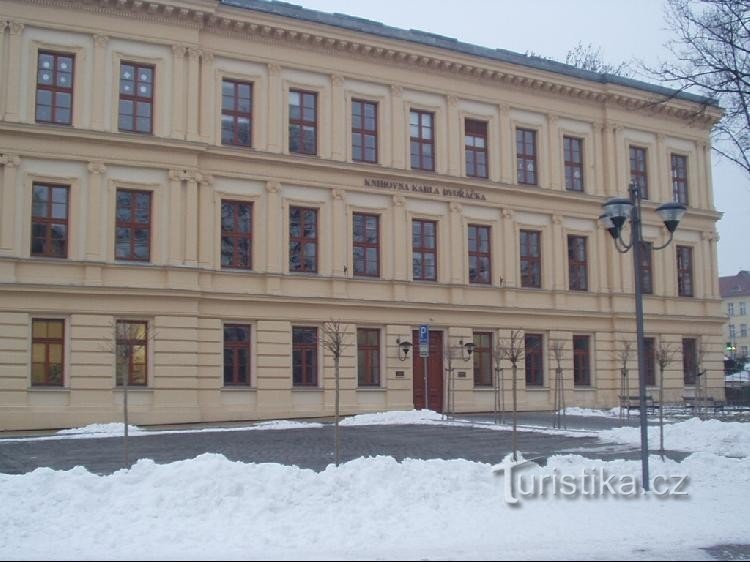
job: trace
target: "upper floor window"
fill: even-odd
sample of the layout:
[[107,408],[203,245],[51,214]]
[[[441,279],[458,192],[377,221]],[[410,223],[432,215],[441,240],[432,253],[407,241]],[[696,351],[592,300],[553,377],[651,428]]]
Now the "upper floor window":
[[67,125],[72,123],[74,65],[75,55],[43,51],[39,51],[38,58],[35,119],[39,122]]
[[64,386],[64,354],[65,324],[64,320],[46,319],[32,319],[32,359],[31,386]]
[[410,115],[410,146],[411,168],[417,170],[435,171],[434,121],[434,113],[430,112],[415,110],[411,110]]
[[541,231],[520,230],[520,256],[521,286],[527,288],[541,288]]
[[643,340],[644,348],[645,378],[645,384],[648,386],[656,386],[656,345],[654,337],[645,337]]
[[729,335],[731,339],[737,338],[736,337],[736,326],[732,324],[730,325],[729,326]]
[[747,324],[744,323],[740,325],[740,337],[744,338],[748,336],[748,328]]
[[250,360],[251,354],[250,339],[251,327],[248,325],[226,324],[224,328],[224,386],[250,385]]
[[647,200],[649,197],[649,192],[646,155],[647,153],[646,148],[631,146],[629,150],[630,156],[630,168],[631,180],[640,186],[642,198]]
[[312,208],[290,207],[289,257],[289,266],[290,272],[307,272],[316,273],[318,269],[318,209]]
[[225,79],[222,82],[222,118],[221,122],[222,144],[248,147],[252,146],[252,107],[253,87],[251,83]]
[[380,387],[380,330],[376,329],[367,329],[357,328],[358,380],[358,386],[363,387]]
[[222,201],[221,240],[221,259],[222,267],[237,269],[252,269],[252,233],[253,204],[248,202],[228,201]]
[[66,258],[68,247],[68,231],[69,187],[63,186],[34,183],[32,189],[32,219],[31,242],[31,256]]
[[289,95],[289,152],[308,155],[317,155],[317,93],[298,90],[290,90]]
[[524,350],[526,386],[543,386],[544,382],[543,355],[543,336],[540,334],[525,334],[525,352]]
[[468,177],[488,178],[487,151],[487,122],[477,120],[465,119],[465,147],[466,173]]
[[413,280],[437,281],[437,223],[434,221],[413,219]]
[[583,158],[583,140],[579,138],[565,136],[563,139],[564,165],[565,169],[565,187],[567,191],[584,192]]
[[730,316],[734,316],[735,314],[735,310],[734,303],[728,303],[728,315]]
[[588,291],[588,285],[587,243],[586,237],[569,235],[568,240],[569,272],[569,289],[573,291]]
[[293,353],[292,352],[293,367],[293,386],[314,387],[318,385],[318,332],[317,328],[311,327],[292,327]]
[[152,134],[153,126],[154,75],[155,71],[154,66],[127,62],[120,62],[120,90],[118,127],[120,131],[133,132],[148,134]]
[[673,188],[673,201],[687,205],[689,205],[687,171],[687,157],[683,155],[671,154],[671,165]]
[[484,284],[491,284],[491,246],[490,242],[491,230],[490,226],[478,225],[468,225],[468,232],[469,283]]
[[642,245],[641,256],[640,275],[641,289],[643,294],[653,294],[653,280],[652,257],[652,253],[653,244],[650,242],[643,242]]
[[354,270],[354,275],[373,277],[379,277],[379,216],[375,215],[360,213],[354,213],[353,218],[353,248]]
[[693,283],[693,251],[692,247],[686,246],[677,246],[676,250],[677,254],[678,288],[678,295],[684,297],[690,297],[694,296]]
[[360,100],[352,100],[352,159],[358,162],[377,163],[378,159],[377,142],[378,132],[377,128],[378,114],[378,106],[375,102]]
[[683,371],[684,385],[693,385],[696,383],[697,367],[697,340],[694,338],[683,338],[682,343]]
[[739,303],[739,315],[743,316],[747,314],[746,307],[746,303],[747,302],[743,301]]
[[119,260],[138,261],[150,261],[151,204],[151,192],[121,189],[117,189],[116,198],[116,223],[115,258]]
[[516,130],[517,156],[517,175],[519,184],[538,185],[537,168],[536,131],[534,130],[520,128]]
[[492,332],[474,332],[473,337],[474,349],[473,356],[474,386],[493,386],[493,336]]
[[586,335],[573,335],[574,384],[576,386],[591,386],[591,369],[590,346],[590,337]]
[[126,376],[128,385],[146,386],[147,382],[148,329],[148,324],[144,321],[126,321],[118,320],[116,324],[116,386],[122,386]]

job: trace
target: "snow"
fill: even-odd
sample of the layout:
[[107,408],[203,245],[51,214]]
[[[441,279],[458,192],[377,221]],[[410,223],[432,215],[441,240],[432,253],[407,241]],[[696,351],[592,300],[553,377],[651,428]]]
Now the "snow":
[[[122,436],[124,431],[124,423],[116,423],[98,424],[91,424],[84,427],[75,428],[62,430],[56,433],[59,435],[84,435],[89,437],[102,435],[107,436]],[[135,435],[144,433],[140,427],[128,425],[128,431],[129,435]]]
[[442,414],[429,410],[413,410],[409,411],[390,411],[367,414],[356,415],[345,419],[340,422],[340,425],[347,426],[378,425],[397,425],[442,424],[447,421]]
[[[96,476],[79,467],[65,472],[43,468],[24,475],[0,475],[0,559],[394,559],[561,559],[700,558],[699,547],[747,541],[748,495],[750,491],[750,459],[732,459],[704,453],[692,455],[681,463],[652,459],[652,474],[689,474],[688,499],[659,499],[650,495],[624,501],[614,498],[528,498],[517,508],[504,503],[503,480],[489,465],[462,460],[406,460],[400,463],[389,457],[363,458],[318,473],[289,466],[233,462],[218,454],[204,454],[194,459],[162,465],[146,460],[109,476]],[[603,467],[613,474],[639,475],[640,464],[633,461],[595,461],[576,456],[551,457],[546,467],[527,468],[523,474],[579,474],[583,468]]]
[[577,407],[567,407],[565,410],[565,415],[589,417],[602,417],[611,418],[620,416],[620,409],[619,407],[609,410],[589,409]]

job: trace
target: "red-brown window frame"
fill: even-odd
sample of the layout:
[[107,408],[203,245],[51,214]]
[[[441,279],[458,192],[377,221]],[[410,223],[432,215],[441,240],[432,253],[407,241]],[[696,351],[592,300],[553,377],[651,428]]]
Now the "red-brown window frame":
[[649,199],[647,150],[645,147],[633,146],[629,146],[630,162],[630,167],[631,181],[641,186],[641,194],[643,199]]
[[[72,125],[73,120],[74,102],[75,58],[75,54],[45,50],[39,50],[37,56],[37,72],[36,87],[35,110],[35,121],[39,123],[46,123],[58,125]],[[41,90],[50,91],[52,96],[51,115],[50,120],[38,119],[38,92]],[[70,119],[67,121],[58,121],[55,119],[56,115],[56,106],[55,102],[58,93],[70,94]],[[58,63],[58,59],[63,57],[71,59],[71,73],[70,88],[63,87],[57,85]],[[39,60],[42,55],[53,56],[52,81],[52,85],[44,84],[39,82]]]
[[640,276],[641,290],[643,294],[653,294],[654,290],[653,269],[653,243],[644,241],[642,244],[641,255]]
[[678,245],[676,248],[678,283],[678,296],[683,297],[694,297],[693,268],[693,248],[690,246],[684,246]]
[[[352,158],[354,162],[377,163],[379,159],[378,148],[378,103],[372,101],[360,99],[352,99]],[[371,107],[374,112],[375,129],[368,129],[366,126],[366,107]],[[366,138],[371,136],[374,140],[374,158],[366,158]],[[361,126],[357,128],[354,123],[354,107],[359,105]],[[361,139],[361,158],[355,157],[355,138]]]
[[[576,192],[582,192],[585,190],[584,165],[583,161],[584,157],[583,149],[584,141],[581,137],[563,136],[563,145],[565,180],[565,186],[567,191]],[[576,151],[573,145],[577,145],[579,157],[576,161]],[[575,171],[580,175],[576,179]]]
[[[485,179],[489,177],[488,144],[488,122],[479,120],[466,118],[465,121],[465,129],[464,133],[465,139],[465,149],[466,175],[469,177],[476,177]],[[483,155],[484,169],[483,173],[478,169],[477,160],[479,155]],[[483,147],[477,147],[476,142],[469,144],[469,138],[475,138],[482,139],[483,143]],[[474,156],[471,160],[472,164],[471,166],[469,156],[470,152]]]
[[[248,270],[252,270],[253,258],[253,216],[254,206],[252,202],[231,200],[221,200],[222,214],[222,225],[221,236],[222,240],[221,251],[222,268]],[[249,220],[250,222],[248,232],[243,232],[237,228],[239,219],[239,206],[245,206],[249,207]],[[224,205],[231,206],[232,210],[233,230],[224,230],[223,225]],[[240,240],[248,240],[248,248],[247,265],[242,265],[237,242]],[[224,238],[230,239],[232,246],[232,259],[230,264],[224,264]]]
[[526,386],[539,387],[544,386],[544,338],[543,334],[530,333],[524,335],[524,353]]
[[[254,94],[252,82],[243,81],[226,78],[222,78],[222,108],[221,113],[222,119],[221,136],[223,145],[230,146],[237,146],[249,148],[253,146],[253,104]],[[239,86],[248,86],[250,93],[250,109],[246,112],[239,109]],[[224,83],[232,84],[233,90],[233,103],[234,107],[231,110],[224,108],[223,99],[224,95],[223,90]],[[232,142],[224,142],[223,133],[223,117],[228,115],[232,120]],[[239,119],[246,118],[248,121],[248,143],[243,143],[239,141]]]
[[[292,118],[291,111],[291,102],[289,105],[289,151],[293,154],[311,155],[313,156],[318,154],[318,119],[319,115],[318,96],[317,92],[298,89],[290,89],[289,94],[296,94],[300,96],[300,115],[299,119]],[[312,97],[314,101],[314,107],[315,119],[312,121],[304,119],[305,97]],[[314,146],[312,151],[305,151],[304,132],[306,126],[313,128]],[[299,150],[292,150],[292,128],[293,124],[299,126],[299,134],[298,143]]]
[[[353,267],[355,276],[371,277],[375,278],[380,276],[380,215],[364,213],[353,213]],[[357,219],[362,219],[364,223],[364,227],[365,235],[368,229],[368,224],[371,220],[375,220],[376,242],[367,242],[366,235],[364,240],[357,240]],[[367,249],[375,249],[376,253],[375,273],[368,273],[368,266],[370,262],[367,258]],[[356,248],[362,248],[364,251],[364,257],[361,261],[356,258]],[[363,267],[359,268],[360,262]]]
[[[358,359],[357,366],[359,387],[380,387],[381,383],[381,346],[380,330],[375,328],[357,328],[357,355]],[[376,339],[376,344],[362,343],[360,339],[361,334],[375,335]],[[364,365],[360,355],[364,354],[365,358]]]
[[[149,262],[151,258],[151,242],[152,230],[151,226],[153,213],[153,197],[151,191],[144,190],[122,189],[116,189],[116,205],[115,214],[116,218],[115,233],[115,260],[122,261]],[[144,194],[148,196],[149,204],[149,219],[148,223],[140,223],[135,221],[135,205],[131,205],[131,222],[123,221],[117,218],[117,193],[126,192],[131,194],[131,201],[135,202],[135,195]],[[130,245],[130,250],[127,257],[123,257],[117,256],[117,237],[116,233],[118,228],[126,228],[131,230]],[[148,251],[146,258],[140,258],[135,255],[135,229],[143,230],[148,229]]]
[[[36,387],[40,387],[44,386],[51,387],[63,387],[65,383],[65,321],[62,319],[38,318],[32,318],[32,367],[31,386]],[[44,374],[44,382],[34,382],[33,375],[33,349],[34,345],[44,345],[45,349]],[[55,323],[62,326],[62,334],[60,338],[44,337],[36,337],[33,335],[34,329],[34,324],[38,322],[51,323]],[[50,373],[51,369],[50,354],[50,346],[58,344],[61,348],[61,359],[60,363],[62,371],[60,375],[60,383],[50,382]]]
[[[569,274],[569,290],[574,291],[588,291],[588,250],[587,237],[575,235],[568,235],[568,252]],[[578,256],[576,251],[580,249],[579,244],[582,244],[583,257],[582,261]]]
[[644,363],[645,369],[644,378],[646,386],[656,386],[656,343],[655,338],[651,337],[643,337]]
[[[492,250],[491,227],[487,225],[473,224],[468,224],[468,241],[469,277],[470,284],[492,285]],[[483,258],[487,259],[488,269],[484,274],[484,279],[482,279],[482,274],[479,273],[479,264]],[[486,252],[481,251],[480,232],[486,232],[487,240],[487,248]],[[476,275],[472,279],[472,258],[477,262]],[[474,244],[474,250],[472,250],[472,240]]]
[[474,387],[489,387],[493,386],[493,338],[494,336],[492,332],[473,332],[473,339],[474,346],[473,357]]
[[[134,83],[134,94],[124,94],[120,89],[118,101],[118,130],[122,132],[153,135],[154,113],[154,103],[156,91],[156,69],[155,65],[122,60],[119,69],[121,83],[122,67],[124,65],[133,66],[135,70]],[[137,107],[137,103],[144,103],[150,105],[149,116],[149,131],[137,131],[137,120],[138,116]],[[119,101],[133,101],[132,127],[128,128],[121,127],[120,123],[121,115],[119,107]],[[138,77],[139,69],[150,69],[152,78],[151,85],[151,95],[147,97],[138,94],[138,86],[142,82]]]
[[683,338],[682,343],[683,369],[683,381],[685,386],[695,385],[697,377],[697,338]]
[[[573,335],[573,356],[574,386],[591,386],[591,337],[587,335]],[[579,344],[585,343],[583,347]]]
[[[40,216],[34,215],[33,204],[32,205],[30,255],[36,257],[47,257],[64,259],[68,257],[68,249],[70,233],[69,223],[70,203],[70,186],[55,184],[49,184],[35,181],[32,185],[32,198],[33,196],[33,191],[38,188],[45,188],[47,193],[46,216]],[[62,189],[66,192],[65,211],[65,219],[52,218],[53,202],[52,194],[54,189]],[[53,226],[65,226],[65,244],[62,256],[52,252],[52,239],[51,234]],[[34,240],[39,238],[34,236],[34,225],[45,225],[45,234],[42,252],[33,252]]]
[[[415,170],[430,171],[435,171],[436,167],[435,136],[435,113],[416,109],[410,109],[410,157],[411,169]],[[425,165],[423,147],[429,145],[432,165],[428,167]],[[411,124],[411,115],[417,115],[417,128],[418,136],[416,137],[411,134],[412,125]],[[415,145],[419,147],[418,154],[418,165],[415,167],[413,148]],[[424,130],[428,128],[432,131],[431,138],[425,138]],[[430,120],[427,128],[423,121],[426,117]]]
[[[530,185],[538,185],[539,180],[538,176],[537,153],[537,131],[533,129],[521,128],[516,128],[516,135],[517,180],[519,184]],[[529,162],[533,165],[530,172],[527,166]],[[526,151],[530,146],[531,152]]]
[[[318,328],[306,326],[292,326],[292,374],[293,386],[298,387],[318,387]],[[314,334],[313,342],[295,342],[295,331],[302,331]],[[295,361],[295,357],[298,353],[302,353],[302,360],[300,364],[301,370],[301,376],[298,383]],[[307,363],[308,351],[312,351],[312,363]]]
[[[128,386],[148,386],[149,369],[148,366],[148,335],[149,327],[147,321],[133,320],[116,320],[116,326],[123,325],[131,326],[134,325],[141,325],[145,327],[145,338],[141,340],[129,337],[125,338],[120,337],[121,330],[116,327],[116,353],[119,357],[121,345],[128,346],[130,350],[127,355],[128,357]],[[133,348],[137,346],[143,346],[145,359],[144,368],[144,383],[133,383],[133,359],[135,354]],[[122,382],[118,383],[116,374],[116,386],[123,386]],[[116,359],[116,368],[119,363]],[[126,331],[130,334],[130,328]]]
[[[319,251],[320,250],[319,243],[319,209],[306,207],[290,206],[289,211],[289,266],[290,272],[297,273],[318,273]],[[305,264],[305,255],[304,251],[305,245],[311,243],[315,245],[315,262],[312,269],[308,269]],[[305,215],[311,212],[315,218],[315,231],[313,236],[309,237],[305,235],[304,231]],[[292,212],[296,210],[300,211],[300,236],[292,236]],[[292,257],[293,255],[292,246],[295,242],[299,244],[300,259],[298,268],[292,268]]]
[[[224,387],[238,386],[242,387],[251,386],[251,380],[252,370],[251,366],[252,352],[252,346],[251,342],[252,332],[252,327],[247,324],[226,324],[223,326],[224,332],[223,344],[224,358],[228,350],[232,352],[232,378],[231,382],[227,382],[226,371],[226,360],[224,364]],[[227,341],[226,334],[226,329],[241,329],[247,331],[247,341]],[[247,351],[248,358],[247,371],[245,374],[240,373],[239,364],[239,351]],[[240,380],[245,377],[247,380]]]
[[[542,285],[542,260],[541,231],[531,230],[521,230],[519,235],[520,247],[520,258],[521,286],[524,288],[534,288],[539,289]],[[533,256],[533,246],[531,242],[532,239],[536,239],[536,245],[538,249],[538,256]],[[527,274],[523,272],[523,264],[527,264]]]
[[[413,265],[412,270],[413,280],[418,281],[437,281],[438,273],[438,255],[437,251],[438,243],[438,225],[437,221],[421,219],[413,219],[412,224],[412,247]],[[428,224],[432,224],[434,231],[434,240],[435,238],[434,248],[425,247],[425,240],[424,227]],[[434,256],[434,275],[428,277],[425,273],[424,256],[429,254]],[[421,254],[422,258],[421,276],[417,277],[415,273],[414,262],[414,257]],[[414,227],[419,224],[419,245],[415,245],[414,234]]]
[[673,201],[689,206],[688,174],[688,162],[687,156],[679,154],[671,153],[671,169],[672,175],[673,197]]

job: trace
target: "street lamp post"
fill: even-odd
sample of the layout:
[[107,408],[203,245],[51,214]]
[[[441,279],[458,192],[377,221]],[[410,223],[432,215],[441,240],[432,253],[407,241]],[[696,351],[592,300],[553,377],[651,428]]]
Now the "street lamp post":
[[[632,181],[629,188],[629,198],[612,198],[602,205],[604,213],[598,218],[613,238],[617,251],[624,254],[632,249],[634,261],[635,298],[637,343],[637,354],[639,374],[639,405],[641,442],[642,482],[645,490],[649,491],[648,444],[648,424],[646,408],[646,393],[643,312],[643,295],[641,277],[642,254],[645,250],[643,243],[641,213],[642,189],[638,182]],[[686,207],[680,203],[669,202],[661,205],[656,209],[669,233],[669,238],[666,243],[652,249],[657,250],[665,249],[672,241],[674,233],[686,211]],[[626,242],[622,236],[623,227],[628,219],[630,220],[630,243]]]

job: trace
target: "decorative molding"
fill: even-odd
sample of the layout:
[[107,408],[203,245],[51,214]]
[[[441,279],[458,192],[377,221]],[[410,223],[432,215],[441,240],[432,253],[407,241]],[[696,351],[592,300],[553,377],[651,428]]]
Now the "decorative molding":
[[334,200],[346,201],[345,200],[346,193],[345,190],[339,189],[333,189],[332,194]]
[[17,35],[21,33],[22,33],[23,29],[24,29],[25,25],[24,23],[14,21],[10,21],[9,24],[9,31],[11,35]]
[[106,47],[109,41],[109,36],[102,34],[95,33],[93,36],[94,45],[101,48]]
[[503,218],[507,219],[512,220],[514,219],[515,213],[513,210],[509,209],[504,209],[503,208],[502,213]]
[[281,66],[277,64],[273,63],[269,63],[271,64],[268,64],[268,70],[269,76],[275,77],[279,77],[281,74]]
[[202,186],[210,186],[214,184],[214,177],[210,174],[204,174],[196,173],[196,181]]
[[281,187],[280,182],[273,180],[275,181],[268,181],[266,184],[265,188],[268,193],[279,193],[281,189]]
[[4,32],[5,30],[8,26],[9,22],[6,20],[4,20],[0,19],[0,33]]
[[344,87],[345,82],[344,78],[340,75],[335,74],[337,75],[332,75],[331,78],[332,86],[336,88],[340,88]]
[[199,59],[202,54],[202,50],[198,48],[192,47],[188,47],[187,49],[187,53],[190,60],[193,61]]
[[102,161],[91,161],[87,167],[89,172],[93,174],[104,174],[106,171],[106,167]]
[[455,202],[450,202],[450,211],[459,214],[463,214],[464,209],[462,204]]
[[455,96],[451,95],[447,97],[447,103],[449,108],[456,108],[458,105],[458,98]]
[[184,172],[183,170],[179,170],[173,169],[174,170],[169,170],[168,176],[171,181],[182,181]]
[[183,45],[172,45],[172,50],[175,57],[184,57],[187,51],[187,47]]
[[21,160],[20,156],[12,154],[2,154],[0,157],[0,164],[9,168],[16,168],[20,166]]
[[391,85],[391,95],[394,97],[402,97],[403,95],[403,87],[402,87],[398,85]]
[[215,55],[214,52],[204,50],[203,53],[203,61],[204,63],[213,64],[215,59]]
[[394,195],[393,198],[393,202],[396,207],[405,207],[406,203],[406,200],[404,196],[400,195]]
[[552,223],[555,225],[560,225],[563,223],[563,219],[561,215],[556,214],[552,216]]

